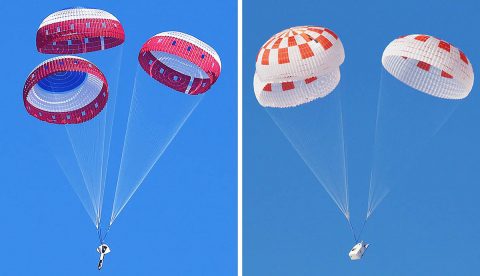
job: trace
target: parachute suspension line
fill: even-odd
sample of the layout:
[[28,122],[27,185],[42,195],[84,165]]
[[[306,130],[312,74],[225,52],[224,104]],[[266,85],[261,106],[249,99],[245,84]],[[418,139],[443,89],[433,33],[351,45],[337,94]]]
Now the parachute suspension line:
[[[118,59],[116,63],[118,69],[114,75],[117,78],[114,80],[115,88],[114,90],[110,92],[109,97],[110,95],[109,103],[106,107],[105,121],[107,124],[108,118],[108,114],[111,114],[111,122],[108,123],[109,129],[105,136],[104,143],[106,142],[106,148],[104,144],[104,149],[106,150],[104,158],[106,163],[107,164],[103,165],[103,157],[102,160],[102,186],[105,191],[106,180],[109,160],[110,152],[110,148],[112,135],[112,131],[115,119],[116,104],[117,100],[119,87],[118,88],[119,83],[121,68],[121,62],[123,58],[123,44],[119,46],[118,45],[120,53],[118,55]],[[101,206],[103,206],[103,198],[104,190],[102,196]],[[111,96],[114,94],[114,97]]]
[[376,161],[377,157],[376,150],[378,135],[379,119],[382,99],[383,93],[383,88],[382,90],[384,79],[384,75],[385,73],[383,69],[381,69],[380,74],[380,79],[378,93],[377,107],[375,123],[374,138],[373,148],[372,161],[372,165],[370,174],[369,189],[368,205],[367,212],[367,219],[373,211],[372,205],[373,203],[373,198],[375,191],[374,174],[376,167]]
[[[136,70],[133,88],[133,91],[131,99],[130,108],[127,120],[127,126],[125,131],[123,147],[122,148],[122,153],[120,161],[122,164],[124,157],[126,145],[126,141],[128,133],[128,127],[130,123],[132,114],[136,109],[136,104],[135,93],[137,89],[137,81],[139,69],[137,65],[137,70]],[[111,226],[116,217],[115,210],[116,203],[117,199],[118,188],[118,184],[120,176],[120,172],[119,171],[117,179],[117,183],[115,191],[115,196],[114,198],[112,212],[109,224],[109,226]],[[120,163],[120,170],[122,165]]]
[[[92,210],[89,206],[85,205],[89,202],[85,202],[79,191],[75,188],[73,188],[73,189],[77,196],[80,200],[84,208],[87,212],[90,217],[97,228],[98,228],[98,222],[96,217],[94,213],[91,212]],[[70,174],[68,174],[66,169],[62,162],[61,162],[57,156],[55,156],[55,159],[57,163],[61,169],[63,173],[66,177],[69,182],[73,183]],[[89,199],[91,200],[90,196]]]
[[[205,95],[195,95],[196,99],[189,108],[187,113],[186,111],[172,129],[172,132],[168,134],[166,141],[152,150],[151,158],[137,179],[135,180],[131,189],[126,195],[125,199],[119,202],[121,191],[122,181],[125,180],[121,177],[126,169],[124,166],[129,163],[128,155],[125,154],[130,147],[131,139],[136,139],[129,136],[134,132],[132,130],[142,114],[142,108],[140,98],[136,95],[140,93],[137,88],[137,80],[139,72],[141,72],[140,67],[137,68],[132,96],[128,118],[120,165],[120,169],[118,175],[117,184],[110,222],[110,226],[135,193],[168,147],[175,138],[191,115],[200,103],[204,96]],[[155,137],[157,135],[157,131],[152,127],[145,126],[144,129],[150,137]]]
[[[105,113],[101,113],[100,115],[88,122],[80,124],[65,126],[69,142],[73,150],[75,156],[75,160],[80,170],[84,184],[90,198],[95,214],[95,224],[98,224],[101,216],[104,187],[103,175],[105,138]],[[103,118],[99,118],[99,116],[104,116]]]
[[106,239],[107,236],[110,230],[110,226],[104,231],[103,232],[100,226],[97,230],[97,233],[100,245],[103,244]]
[[361,226],[358,236],[358,238],[359,240],[365,228],[367,221],[368,218],[366,218],[363,222],[362,226]]
[[88,194],[90,198],[90,200],[94,209],[95,215],[97,215],[97,210],[96,205],[94,201],[95,196],[91,194],[93,193],[90,188],[90,186],[88,183],[87,178],[85,174],[84,169],[81,165],[80,159],[79,157],[80,155],[74,145],[74,143],[69,130],[68,129],[67,125],[65,125],[65,128],[70,144],[72,147],[77,165],[79,168],[82,175],[83,181],[85,186],[86,186]]
[[100,245],[103,243],[102,235],[102,231],[100,227],[98,228],[97,229],[97,233]]
[[105,241],[108,234],[110,230],[110,226],[108,226],[106,232],[105,230],[105,234],[104,234],[102,239],[102,243]]
[[347,220],[351,231],[355,242],[356,244],[358,241],[358,240],[353,227],[350,220],[349,219]]
[[365,226],[367,222],[367,220],[366,218],[363,222],[359,232],[358,231],[358,236],[356,233],[350,220],[348,220],[348,222],[349,226],[354,238],[356,244],[357,243],[358,243],[364,230]]
[[[94,198],[95,205],[97,212],[97,218],[100,218],[100,208],[98,202],[98,192],[95,188],[95,183],[97,180],[94,176],[93,171],[90,179],[89,184],[93,190],[95,199]],[[87,160],[83,162],[87,162],[84,164],[88,164],[88,162],[93,162],[96,158],[97,150],[96,141],[93,141],[92,149],[93,149],[92,155],[94,160]],[[96,124],[92,126],[95,128],[92,130],[96,130],[96,135],[95,139],[98,139],[99,131],[98,132],[98,127]],[[87,137],[86,124],[87,123],[83,124],[82,123],[83,130],[85,134],[81,137]],[[94,122],[90,122],[92,123],[96,123],[95,120]]]
[[[104,121],[103,119],[103,124],[97,124],[97,137],[101,137],[101,145],[99,149],[100,153],[99,157],[100,159],[100,166],[99,168],[100,170],[98,178],[98,183],[100,187],[98,198],[98,216],[101,220],[103,196],[104,192],[103,171],[104,160],[105,138],[105,133],[106,121],[107,117],[105,112],[103,115]],[[100,143],[95,143],[96,146]],[[98,157],[94,159],[98,160]],[[93,156],[97,156],[96,154]],[[101,134],[102,131],[102,136]]]
[[264,110],[266,110],[270,117],[286,138],[309,169],[314,175],[318,182],[319,182],[330,197],[335,203],[340,210],[347,219],[348,220],[349,220],[349,216],[347,211],[345,208],[333,194],[328,188],[324,182],[318,175],[310,164],[301,153],[301,151],[299,147],[290,137],[277,120],[272,114],[271,115],[268,108]]
[[434,131],[431,137],[432,138],[437,135],[437,134],[449,120],[452,115],[456,110],[458,108],[459,102],[455,102],[455,103],[454,107],[450,110],[442,121]]
[[345,145],[344,121],[343,118],[343,108],[341,99],[341,95],[339,95],[340,101],[339,99],[340,117],[340,129],[341,133],[340,138],[341,136],[343,162],[344,168],[343,167],[344,173],[345,197],[346,207],[346,211],[345,215],[348,221],[350,222],[349,204],[349,197],[348,176],[348,168],[347,157],[347,153]]
[[[112,212],[112,215],[110,225],[111,225],[118,215],[123,209],[140,186],[144,180],[166,150],[182,128],[185,123],[201,101],[201,100],[197,101],[188,113],[179,123],[176,128],[174,132],[168,140],[167,142],[162,148],[156,155],[152,163],[148,166],[138,182],[135,185],[133,190],[132,190],[127,198],[118,210],[113,210],[115,213]],[[117,194],[118,188],[116,191],[115,199],[117,198]],[[117,183],[117,189],[118,187],[118,181]],[[116,202],[114,201],[114,207]],[[122,156],[123,159],[123,153]],[[128,129],[127,132],[128,134]],[[124,145],[125,147],[125,142]],[[119,175],[120,177],[120,172]]]

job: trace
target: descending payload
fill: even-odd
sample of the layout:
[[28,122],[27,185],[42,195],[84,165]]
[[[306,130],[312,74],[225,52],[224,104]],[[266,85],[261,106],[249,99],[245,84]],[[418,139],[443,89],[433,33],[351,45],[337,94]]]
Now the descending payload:
[[98,9],[84,8],[78,7],[61,10],[51,14],[42,21],[37,32],[36,43],[39,52],[47,54],[73,54],[84,53],[102,50],[114,47],[120,45],[124,42],[125,38],[123,27],[117,18],[108,12]]
[[353,260],[360,260],[363,256],[366,250],[367,250],[369,246],[370,245],[362,241],[358,243],[350,250],[349,255],[350,259]]
[[314,26],[301,26],[287,29],[275,35],[264,44],[257,55],[256,70],[254,78],[254,88],[257,99],[262,106],[269,107],[291,107],[303,104],[328,95],[338,84],[340,80],[340,71],[339,66],[343,63],[345,55],[343,46],[337,35],[332,31],[326,28]]
[[103,243],[101,245],[97,247],[96,251],[100,254],[99,257],[99,261],[97,266],[98,270],[101,270],[103,266],[105,255],[111,252],[111,250],[107,244]]
[[157,34],[148,40],[141,49],[138,58],[140,65],[151,77],[165,85],[180,92],[192,95],[202,94],[208,90],[216,81],[220,75],[221,67],[221,62],[219,57],[214,49],[202,41],[190,35],[179,32],[171,31]]
[[23,98],[25,107],[29,114],[40,120],[56,124],[75,124],[82,123],[91,119],[100,113],[105,106],[108,98],[108,84],[102,72],[92,63],[82,58],[71,56],[63,56],[50,59],[42,63],[31,72],[26,81],[23,92]]
[[436,97],[448,99],[463,99],[469,94],[473,86],[474,76],[472,66],[465,54],[459,49],[447,42],[431,36],[426,35],[412,34],[414,35],[403,36],[391,42],[383,52],[382,63],[385,69],[396,78],[415,89]]

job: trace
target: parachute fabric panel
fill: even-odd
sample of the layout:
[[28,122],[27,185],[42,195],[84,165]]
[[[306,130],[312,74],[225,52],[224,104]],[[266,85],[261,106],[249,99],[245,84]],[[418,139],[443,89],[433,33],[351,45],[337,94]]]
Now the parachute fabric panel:
[[202,41],[190,35],[179,32],[171,31],[157,34],[148,40],[141,49],[138,58],[141,67],[154,79],[167,86],[180,92],[192,95],[196,95],[204,93],[215,83],[219,76],[221,71],[221,62],[219,57],[214,49]]
[[103,10],[78,7],[61,10],[51,14],[41,23],[37,32],[36,43],[39,52],[47,54],[74,54],[98,51],[115,47],[122,44],[125,39],[125,34],[122,25],[116,17],[109,13]]
[[256,68],[254,79],[254,88],[257,99],[262,106],[269,107],[291,107],[306,103],[328,95],[337,86],[340,79],[340,73],[339,66],[344,62],[344,50],[341,41],[334,32],[326,28],[314,26],[302,26],[287,29],[275,35],[264,44],[257,55]]
[[26,81],[23,92],[23,99],[25,107],[28,113],[40,120],[55,124],[73,124],[82,123],[91,119],[98,115],[105,106],[108,99],[108,85],[106,79],[101,71],[92,63],[84,59],[72,56],[62,56],[47,60],[39,65],[31,72]]
[[447,42],[431,36],[425,35],[414,34],[401,37],[396,39],[389,44],[383,52],[382,63],[385,69],[396,78],[409,86],[420,91],[436,97],[448,99],[462,99],[468,96],[472,88],[474,79],[474,75],[471,63],[463,52],[459,49]]

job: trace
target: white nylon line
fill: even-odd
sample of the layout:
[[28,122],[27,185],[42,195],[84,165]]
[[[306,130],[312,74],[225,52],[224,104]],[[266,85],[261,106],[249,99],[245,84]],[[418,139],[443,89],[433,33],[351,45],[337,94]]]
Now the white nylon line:
[[95,195],[92,195],[93,192],[91,191],[90,186],[86,183],[88,183],[84,170],[84,169],[81,165],[80,159],[79,156],[80,156],[77,150],[74,145],[73,141],[69,132],[67,128],[65,128],[69,139],[70,145],[71,145],[74,152],[76,163],[77,161],[77,164],[80,169],[83,179],[92,203],[92,205],[94,208],[95,214],[97,214],[98,213],[95,202]]
[[368,220],[369,214],[374,211],[372,209],[371,211],[371,206],[373,198],[373,195],[375,187],[373,187],[374,183],[373,179],[374,175],[374,172],[376,164],[376,158],[375,147],[377,146],[378,134],[378,125],[380,113],[380,105],[382,98],[383,93],[382,89],[384,76],[384,72],[383,67],[380,72],[380,76],[379,89],[377,103],[377,112],[375,122],[375,126],[374,141],[373,146],[374,152],[372,158],[372,166],[370,175],[369,190],[369,194],[367,208],[368,208],[367,213],[367,217],[366,217]]
[[284,130],[279,123],[272,114],[269,113],[267,108],[267,113],[277,126],[295,150],[298,155],[313,174],[317,180],[322,186],[327,193],[337,206],[346,218],[348,218],[348,214],[346,208],[341,204],[341,200],[337,199],[336,197],[330,190],[325,183],[325,182],[318,174],[310,164],[304,157],[302,154],[300,149],[297,144],[293,142],[289,136]]
[[185,93],[189,94],[191,88],[193,83],[194,79],[193,77],[190,77],[190,80],[186,90]]
[[[116,218],[121,212],[143,182],[160,158],[182,128],[185,123],[201,101],[201,99],[196,102],[189,112],[180,122],[177,126],[175,131],[166,144],[162,146],[161,151],[157,154],[152,163],[148,166],[146,170],[139,180],[135,185],[133,191],[131,191],[129,195],[120,208],[115,213],[115,205],[113,210],[110,225],[112,225]],[[118,189],[117,188],[114,203],[116,202],[117,194]],[[127,132],[125,140],[127,141],[127,136],[129,131],[127,126]],[[122,161],[123,159],[123,152],[122,154]],[[124,145],[127,145],[125,141]],[[117,186],[119,182],[121,182],[117,181]],[[119,166],[122,168],[122,165]],[[119,174],[120,177],[120,171]]]
[[[123,56],[123,44],[119,46],[119,52],[118,57],[115,68],[119,68],[113,75],[115,78],[113,82],[111,82],[115,84],[114,89],[109,91],[109,101],[105,108],[106,109],[101,112],[105,112],[105,132],[104,143],[105,161],[105,166],[102,158],[102,174],[103,176],[101,180],[103,189],[101,199],[100,205],[103,209],[105,187],[106,185],[106,180],[108,173],[108,168],[110,152],[111,141],[112,135],[112,131],[115,119],[116,104],[118,95],[118,87],[121,69],[121,63]],[[109,127],[108,132],[106,128],[109,114],[112,114],[111,121],[108,125]],[[110,88],[113,86],[109,86],[109,90]],[[105,146],[106,141],[106,148]]]

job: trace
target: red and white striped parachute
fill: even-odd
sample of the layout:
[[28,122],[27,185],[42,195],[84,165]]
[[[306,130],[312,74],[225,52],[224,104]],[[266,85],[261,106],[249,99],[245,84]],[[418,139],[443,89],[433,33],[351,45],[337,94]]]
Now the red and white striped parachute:
[[204,93],[217,81],[221,71],[221,64],[220,57],[214,49],[204,42],[190,35],[183,33],[174,31],[158,33],[148,40],[141,49],[138,58],[140,65],[152,78],[165,85],[180,92],[191,95],[196,95]]
[[108,84],[106,79],[102,72],[92,63],[85,59],[73,56],[60,56],[45,61],[36,67],[29,75],[25,83],[23,91],[23,97],[24,105],[28,113],[38,119],[49,123],[58,124],[77,124],[85,122],[95,117],[102,111],[106,104],[108,99]]
[[103,10],[77,7],[61,10],[51,14],[43,20],[37,32],[36,43],[39,52],[49,54],[76,54],[97,51],[115,47],[122,44],[125,39],[123,27],[117,18],[111,14]]
[[287,29],[275,35],[264,44],[258,54],[256,64],[256,72],[254,78],[254,88],[257,99],[262,106],[269,107],[291,107],[300,105],[328,95],[338,84],[340,80],[340,66],[344,60],[344,48],[338,36],[332,31],[326,28],[314,26],[301,26]]
[[472,88],[474,80],[474,75],[471,63],[463,52],[449,43],[432,36],[416,34],[403,36],[391,42],[383,52],[382,63],[385,69],[396,78],[409,86],[420,91],[436,97],[448,99],[462,99],[469,95]]

